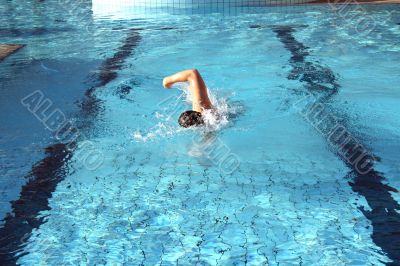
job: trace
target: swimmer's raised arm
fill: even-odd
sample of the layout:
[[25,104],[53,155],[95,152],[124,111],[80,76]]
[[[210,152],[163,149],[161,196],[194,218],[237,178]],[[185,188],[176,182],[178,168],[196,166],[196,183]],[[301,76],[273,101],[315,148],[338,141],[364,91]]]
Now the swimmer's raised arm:
[[[198,75],[199,77],[200,75],[200,73],[195,69],[191,69],[193,70],[186,70],[182,71],[170,76],[165,77],[163,81],[163,86],[166,88],[171,88],[173,85],[174,84],[178,82],[186,82],[193,83]],[[205,86],[204,84],[204,80],[203,83],[204,87]]]
[[163,86],[166,88],[171,88],[175,83],[180,82],[189,82],[190,85],[189,88],[191,90],[193,97],[193,105],[192,107],[194,111],[201,112],[205,109],[211,109],[212,105],[210,100],[208,96],[207,89],[204,81],[200,74],[196,69],[191,69],[193,70],[188,70],[182,71],[170,76],[165,77],[163,80]]

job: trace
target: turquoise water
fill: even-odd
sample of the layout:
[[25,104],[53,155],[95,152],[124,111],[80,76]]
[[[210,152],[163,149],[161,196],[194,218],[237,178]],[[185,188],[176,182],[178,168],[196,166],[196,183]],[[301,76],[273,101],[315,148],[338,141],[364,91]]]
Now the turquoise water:
[[[2,230],[2,261],[28,265],[332,265],[383,265],[400,260],[397,235],[400,231],[398,214],[399,160],[400,113],[398,107],[400,76],[400,7],[393,5],[348,7],[345,16],[328,6],[268,7],[237,12],[178,12],[164,11],[137,13],[137,9],[116,14],[88,6],[81,12],[90,16],[72,16],[55,6],[38,7],[28,22],[22,15],[6,26],[0,38],[2,42],[28,44],[24,49],[1,63],[2,162],[2,216],[11,213],[2,225],[16,231]],[[180,86],[169,91],[162,88],[162,78],[177,71],[196,67],[202,74],[223,119],[201,129],[181,129],[176,122],[180,112],[191,108]],[[377,158],[373,168],[374,175],[358,174],[317,126],[303,115],[298,103],[320,102],[361,145]],[[69,142],[47,129],[20,101],[35,90],[40,90],[80,133],[67,156],[41,152],[45,146]],[[357,17],[367,15],[375,25],[365,30],[358,28]],[[34,178],[52,184],[45,187],[35,183]],[[5,14],[10,7],[3,4],[1,11]],[[42,34],[31,32],[42,27]]]

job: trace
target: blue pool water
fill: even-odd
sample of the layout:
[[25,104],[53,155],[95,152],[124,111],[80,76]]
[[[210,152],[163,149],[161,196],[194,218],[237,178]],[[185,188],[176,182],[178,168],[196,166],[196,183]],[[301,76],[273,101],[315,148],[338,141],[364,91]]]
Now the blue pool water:
[[[1,265],[263,265],[400,265],[399,162],[400,112],[398,107],[400,76],[400,7],[396,5],[357,5],[334,11],[329,5],[254,8],[229,10],[144,10],[125,8],[122,12],[94,5],[80,6],[75,16],[55,3],[32,2],[19,5],[8,2],[0,5],[0,43],[24,43],[26,47],[0,63],[1,159],[1,202],[0,247]],[[195,67],[202,73],[222,118],[219,122],[212,121],[208,128],[183,130],[176,122],[180,112],[191,108],[181,85],[171,90],[162,89],[162,78],[177,71]],[[356,146],[364,148],[372,159],[365,168],[346,157]],[[62,112],[69,123],[63,130],[49,130],[62,124],[49,115],[56,110]],[[336,126],[341,127],[353,141],[340,146]],[[38,106],[47,99],[51,102],[48,108]],[[76,134],[60,134],[69,128]],[[322,110],[319,114],[312,112],[317,105]],[[322,117],[335,117],[336,123]]]

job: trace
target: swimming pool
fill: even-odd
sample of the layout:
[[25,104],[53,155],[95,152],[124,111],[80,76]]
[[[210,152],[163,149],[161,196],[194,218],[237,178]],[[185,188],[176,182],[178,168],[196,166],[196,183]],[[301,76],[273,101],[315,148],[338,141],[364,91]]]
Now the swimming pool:
[[[123,14],[99,10],[92,6],[79,6],[80,16],[74,16],[56,4],[28,3],[36,6],[28,10],[10,3],[1,6],[2,21],[9,23],[0,31],[2,42],[28,44],[25,48],[2,62],[1,89],[2,214],[5,218],[0,229],[2,265],[193,265],[380,265],[400,263],[399,173],[399,114],[398,104],[400,77],[400,8],[396,5],[356,5],[333,11],[329,5],[251,8],[208,12],[194,8],[178,12],[160,9],[156,12],[125,9]],[[190,108],[179,89],[166,90],[161,87],[162,77],[187,68],[199,69],[226,120],[205,130],[182,130],[177,123],[178,114]],[[367,162],[354,160],[352,151],[366,150]],[[10,21],[9,11],[17,15]]]

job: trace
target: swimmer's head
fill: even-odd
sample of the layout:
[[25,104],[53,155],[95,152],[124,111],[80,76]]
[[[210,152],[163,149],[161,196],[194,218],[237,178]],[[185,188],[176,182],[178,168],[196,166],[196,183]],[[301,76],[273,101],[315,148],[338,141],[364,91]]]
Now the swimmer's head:
[[189,110],[191,111],[186,111],[181,114],[178,121],[181,126],[187,128],[193,126],[199,126],[204,124],[204,121],[200,112]]

